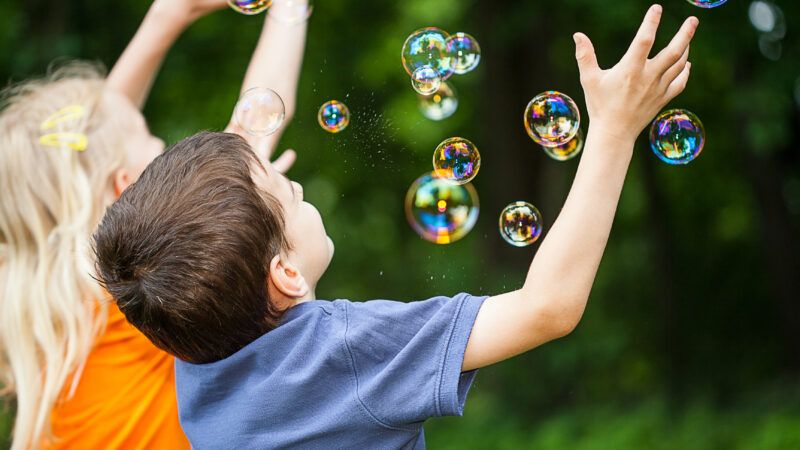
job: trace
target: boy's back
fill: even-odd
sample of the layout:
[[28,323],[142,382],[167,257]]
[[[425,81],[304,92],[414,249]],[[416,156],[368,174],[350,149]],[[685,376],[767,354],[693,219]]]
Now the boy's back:
[[423,421],[429,417],[461,415],[468,390],[476,371],[461,373],[464,351],[477,313],[484,299],[461,294],[453,298],[441,297],[414,303],[375,301],[363,303],[316,301],[301,303],[288,311],[279,326],[225,359],[209,364],[192,364],[176,360],[179,409],[182,426],[195,448],[393,448],[424,449]]

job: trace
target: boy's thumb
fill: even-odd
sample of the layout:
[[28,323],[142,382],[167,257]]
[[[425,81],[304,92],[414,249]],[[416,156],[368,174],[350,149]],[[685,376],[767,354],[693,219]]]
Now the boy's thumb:
[[587,75],[594,71],[599,70],[599,68],[593,45],[588,37],[582,33],[575,33],[573,36],[576,46],[576,59],[578,63],[579,69],[582,75]]

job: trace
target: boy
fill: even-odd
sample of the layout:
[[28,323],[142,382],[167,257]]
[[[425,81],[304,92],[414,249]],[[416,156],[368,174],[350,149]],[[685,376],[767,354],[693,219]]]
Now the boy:
[[429,417],[462,414],[466,395],[477,369],[519,354],[570,332],[580,319],[605,246],[636,136],[666,103],[683,90],[689,77],[688,48],[699,21],[690,17],[663,52],[648,60],[661,14],[661,6],[652,6],[628,52],[613,69],[600,70],[588,37],[575,34],[576,54],[592,122],[578,171],[565,207],[536,255],[522,289],[488,298],[462,294],[409,303],[378,300],[362,303],[316,300],[315,286],[329,264],[334,249],[316,209],[304,201],[302,188],[256,157],[244,140],[232,134],[204,133],[183,140],[151,164],[139,180],[108,211],[95,236],[99,275],[128,319],[157,345],[180,359],[176,362],[180,421],[195,448],[424,448],[423,422]]

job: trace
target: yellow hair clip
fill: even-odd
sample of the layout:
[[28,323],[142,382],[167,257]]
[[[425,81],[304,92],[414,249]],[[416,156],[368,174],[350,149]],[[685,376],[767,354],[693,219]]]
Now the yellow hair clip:
[[41,136],[39,140],[40,144],[47,146],[60,148],[65,146],[76,151],[85,151],[88,144],[88,140],[86,135],[81,133],[52,133]]
[[47,130],[56,127],[56,125],[66,122],[78,120],[82,118],[85,114],[85,110],[83,106],[79,105],[71,105],[60,109],[43,121],[40,127],[41,130]]

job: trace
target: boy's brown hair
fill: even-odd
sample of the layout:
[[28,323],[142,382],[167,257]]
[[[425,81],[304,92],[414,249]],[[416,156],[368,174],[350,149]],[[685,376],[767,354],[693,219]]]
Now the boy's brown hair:
[[257,187],[250,174],[260,162],[245,140],[234,134],[204,132],[182,140],[152,162],[140,176],[107,211],[94,237],[98,277],[129,321],[158,347],[190,363],[207,363],[226,358],[276,326],[282,315],[269,301],[267,286],[268,265],[272,258],[289,247],[284,232],[282,209],[274,198]]

